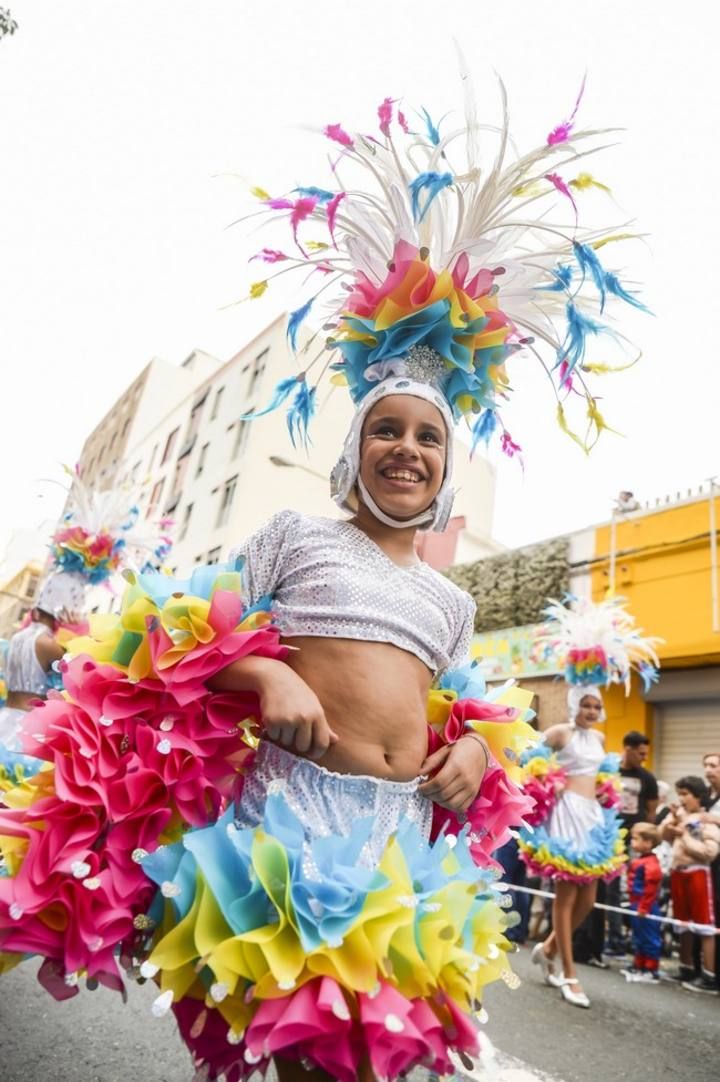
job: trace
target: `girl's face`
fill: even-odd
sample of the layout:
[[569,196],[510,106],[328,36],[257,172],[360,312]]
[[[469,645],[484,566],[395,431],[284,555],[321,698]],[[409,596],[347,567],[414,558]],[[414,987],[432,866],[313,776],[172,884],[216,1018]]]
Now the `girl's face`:
[[601,701],[590,695],[585,695],[579,704],[578,713],[576,719],[576,724],[581,727],[586,728],[599,722],[602,711],[602,706]]
[[378,402],[369,412],[362,429],[360,462],[360,475],[370,495],[383,512],[397,520],[410,519],[431,506],[443,482],[447,449],[447,433],[442,415],[436,407],[426,400],[409,395],[390,395]]

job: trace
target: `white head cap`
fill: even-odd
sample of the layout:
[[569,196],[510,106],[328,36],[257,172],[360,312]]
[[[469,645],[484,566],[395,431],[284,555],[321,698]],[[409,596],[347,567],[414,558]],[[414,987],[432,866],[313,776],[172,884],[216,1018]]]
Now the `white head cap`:
[[35,607],[52,616],[56,617],[63,612],[71,612],[76,613],[82,610],[84,605],[86,580],[80,573],[72,572],[56,572],[50,574],[44,581],[40,589]]
[[349,499],[356,485],[360,483],[360,451],[362,428],[367,415],[376,403],[391,395],[409,395],[428,401],[440,411],[446,428],[447,436],[447,445],[444,480],[432,506],[412,520],[394,520],[377,509],[363,485],[362,498],[375,516],[388,525],[399,527],[420,526],[440,532],[446,528],[451,513],[454,495],[451,485],[453,462],[453,417],[448,401],[441,392],[430,383],[400,376],[385,379],[362,399],[355,414],[340,457],[331,474],[331,496],[343,510],[354,511]]
[[574,725],[579,712],[582,700],[586,697],[590,697],[598,701],[601,708],[601,712],[598,720],[603,723],[606,719],[606,714],[604,709],[602,697],[600,689],[595,685],[574,685],[569,687],[567,696],[568,714],[568,720],[570,725]]

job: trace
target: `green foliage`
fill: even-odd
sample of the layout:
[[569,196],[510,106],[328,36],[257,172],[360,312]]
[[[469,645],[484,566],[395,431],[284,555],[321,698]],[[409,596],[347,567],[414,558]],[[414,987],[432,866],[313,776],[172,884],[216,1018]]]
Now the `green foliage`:
[[559,538],[497,555],[471,564],[457,565],[446,571],[447,576],[460,587],[470,593],[477,605],[475,629],[480,632],[539,623],[548,598],[562,598],[569,587],[568,538]]

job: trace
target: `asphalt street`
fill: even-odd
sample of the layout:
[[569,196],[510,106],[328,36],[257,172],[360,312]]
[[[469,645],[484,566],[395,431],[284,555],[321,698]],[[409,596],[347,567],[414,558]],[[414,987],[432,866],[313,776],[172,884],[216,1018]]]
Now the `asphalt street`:
[[[665,982],[659,987],[626,984],[615,963],[612,971],[582,970],[583,983],[593,1002],[590,1011],[566,1005],[557,991],[541,985],[536,970],[530,965],[528,949],[522,948],[512,961],[523,984],[513,992],[501,984],[488,989],[485,1003],[489,1016],[485,1030],[497,1053],[496,1070],[476,1072],[472,1077],[490,1082],[653,1082],[717,1082],[720,1041],[720,998],[697,995]],[[131,986],[128,1005],[106,990],[84,992],[69,1002],[57,1005],[35,982],[35,964],[29,963],[0,978],[0,1082],[160,1082],[191,1082],[191,1063],[178,1038],[171,1015],[157,1020],[149,1012],[155,994],[153,986]],[[426,1076],[418,1071],[411,1082],[418,1082]]]

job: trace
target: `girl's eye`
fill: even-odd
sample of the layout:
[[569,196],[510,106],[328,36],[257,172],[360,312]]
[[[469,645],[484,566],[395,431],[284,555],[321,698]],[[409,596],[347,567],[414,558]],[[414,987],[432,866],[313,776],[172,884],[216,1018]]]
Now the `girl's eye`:
[[421,440],[424,442],[440,445],[441,441],[438,435],[431,431],[427,431],[421,435]]

